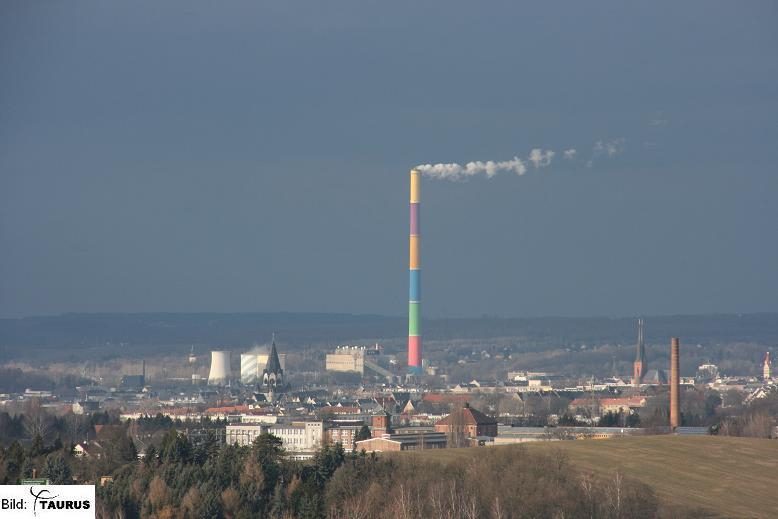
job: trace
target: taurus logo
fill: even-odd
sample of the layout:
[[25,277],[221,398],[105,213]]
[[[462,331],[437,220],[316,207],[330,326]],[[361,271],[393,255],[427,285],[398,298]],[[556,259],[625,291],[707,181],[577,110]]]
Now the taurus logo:
[[[37,516],[37,505],[39,500],[44,501],[55,499],[59,496],[55,495],[50,495],[52,493],[48,489],[44,488],[40,490],[37,494],[33,491],[33,487],[30,487],[29,491],[34,498],[34,504],[33,511],[35,516]],[[44,493],[49,494],[49,495],[44,495]]]

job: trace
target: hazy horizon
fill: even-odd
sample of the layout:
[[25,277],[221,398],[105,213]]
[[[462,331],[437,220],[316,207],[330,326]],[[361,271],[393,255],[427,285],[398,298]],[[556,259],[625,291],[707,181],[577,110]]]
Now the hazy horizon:
[[[275,311],[202,311],[190,312],[168,311],[112,312],[65,312],[46,314],[36,314],[8,317],[3,315],[0,320],[10,320],[44,318],[53,318],[71,316],[122,316],[167,315],[175,316],[192,315],[220,315],[225,316],[258,315],[325,316],[347,316],[357,318],[408,319],[406,314],[355,313],[347,312],[327,312],[279,310]],[[423,320],[476,320],[483,319],[516,320],[571,319],[569,320],[604,319],[617,320],[642,318],[646,319],[685,318],[724,316],[767,316],[778,315],[777,311],[757,311],[753,312],[721,312],[699,313],[653,314],[551,315],[502,315],[496,314],[439,316],[423,316]]]

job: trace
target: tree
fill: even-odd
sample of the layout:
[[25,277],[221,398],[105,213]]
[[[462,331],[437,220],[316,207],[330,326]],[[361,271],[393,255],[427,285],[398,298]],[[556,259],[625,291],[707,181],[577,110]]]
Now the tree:
[[24,419],[23,421],[24,427],[29,437],[38,437],[44,438],[50,433],[52,425],[52,421],[50,417],[42,406],[38,398],[34,398],[25,404],[24,413]]
[[156,464],[158,454],[156,449],[154,445],[150,445],[147,449],[144,458],[144,464],[147,466],[152,466]]
[[137,460],[137,452],[134,443],[130,437],[126,435],[122,435],[117,441],[116,449],[117,461],[127,463]]
[[4,453],[4,471],[5,475],[4,480],[7,482],[11,482],[15,483],[19,476],[20,471],[26,458],[25,455],[24,448],[15,440]]
[[170,492],[169,488],[164,479],[157,475],[152,480],[149,485],[148,494],[148,498],[153,510],[159,510],[167,504]]
[[355,442],[357,441],[361,441],[366,440],[371,438],[371,433],[370,429],[367,425],[363,425],[359,431],[357,433],[355,437]]
[[34,437],[29,449],[29,457],[36,457],[41,455],[45,452],[45,448],[41,434],[36,434]]
[[199,512],[199,517],[203,519],[208,519],[222,517],[222,509],[220,497],[213,488],[208,488],[203,491],[202,494],[201,506]]
[[26,457],[23,462],[21,467],[20,474],[20,478],[32,478],[34,474],[35,466],[34,460],[30,457]]
[[49,480],[53,484],[58,485],[72,483],[72,475],[70,467],[63,454],[60,452],[49,455],[46,459],[42,475]]
[[192,446],[188,439],[174,429],[170,429],[163,439],[160,449],[160,456],[164,462],[181,462],[186,463],[191,461]]
[[313,460],[314,470],[314,475],[316,482],[320,488],[324,488],[326,484],[331,478],[335,471],[342,465],[345,460],[345,453],[342,444],[338,443],[333,447],[325,445],[323,449],[317,453]]
[[458,407],[450,413],[446,419],[447,423],[447,431],[446,431],[448,447],[465,447],[467,442],[467,427],[465,421],[463,407]]

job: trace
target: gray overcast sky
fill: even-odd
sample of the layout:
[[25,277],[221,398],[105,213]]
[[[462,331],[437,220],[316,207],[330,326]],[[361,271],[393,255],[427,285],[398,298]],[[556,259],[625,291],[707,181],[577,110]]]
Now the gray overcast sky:
[[[404,314],[407,302],[408,169],[417,163],[522,158],[537,146],[559,153],[548,168],[455,182],[424,179],[422,201],[423,305],[426,316],[618,315],[719,312],[778,311],[778,8],[776,2],[532,2],[227,2],[39,2],[6,0],[0,3],[0,317],[78,311],[311,311]],[[623,139],[618,155],[591,158],[594,142]],[[576,148],[577,161],[561,160],[561,150]]]

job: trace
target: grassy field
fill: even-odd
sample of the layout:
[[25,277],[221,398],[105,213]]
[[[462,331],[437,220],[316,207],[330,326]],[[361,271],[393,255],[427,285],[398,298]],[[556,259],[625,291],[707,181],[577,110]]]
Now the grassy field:
[[[699,508],[726,517],[746,518],[757,517],[778,518],[778,441],[707,436],[688,437],[666,436],[651,436],[602,440],[585,440],[554,442],[536,442],[523,444],[527,449],[551,452],[558,450],[564,452],[575,467],[607,477],[619,470],[624,474],[650,485],[661,499],[671,507]],[[466,449],[449,449],[408,454],[433,458],[443,462],[457,458],[478,455],[479,448]],[[490,447],[497,449],[513,449],[516,445]]]

